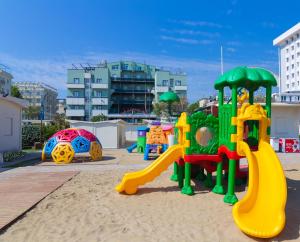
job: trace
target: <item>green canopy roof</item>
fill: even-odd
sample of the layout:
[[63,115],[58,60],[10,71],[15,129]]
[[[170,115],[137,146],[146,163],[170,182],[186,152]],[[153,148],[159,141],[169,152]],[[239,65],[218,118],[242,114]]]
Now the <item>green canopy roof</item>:
[[236,85],[239,87],[243,87],[248,89],[252,89],[256,90],[261,86],[267,87],[265,86],[276,86],[277,82],[273,74],[266,70],[261,68],[260,68],[237,67],[225,73],[216,80],[214,86],[216,89],[220,89],[226,86],[233,87],[231,86]]
[[161,95],[159,99],[159,101],[164,102],[171,103],[177,101],[179,101],[180,100],[177,94],[173,92],[169,91],[170,92],[166,92]]

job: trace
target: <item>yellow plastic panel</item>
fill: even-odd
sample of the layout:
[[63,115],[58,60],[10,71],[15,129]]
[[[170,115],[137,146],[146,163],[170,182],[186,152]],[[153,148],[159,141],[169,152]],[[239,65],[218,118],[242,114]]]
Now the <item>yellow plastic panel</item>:
[[166,170],[170,164],[171,164],[176,160],[183,157],[183,149],[181,145],[175,145],[170,147],[157,159],[150,165],[144,169],[140,171],[125,174],[120,184],[115,187],[116,191],[120,192],[124,192],[127,194],[133,194],[137,192],[137,190],[138,186],[143,185],[148,182],[152,181],[155,177],[159,176],[162,172]]
[[239,141],[238,144],[242,152],[245,154],[249,164],[249,184],[247,193],[244,198],[235,204],[233,208],[233,214],[234,220],[238,227],[245,233],[251,236],[262,238],[269,238],[274,237],[280,233],[283,229],[285,224],[285,208],[287,197],[287,188],[286,181],[280,161],[270,145],[266,142],[260,139],[258,151],[252,152],[247,144],[243,141]]

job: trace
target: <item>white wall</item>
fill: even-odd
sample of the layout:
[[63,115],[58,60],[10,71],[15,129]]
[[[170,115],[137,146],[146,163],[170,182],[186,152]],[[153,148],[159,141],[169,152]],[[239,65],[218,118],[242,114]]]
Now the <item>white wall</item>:
[[103,148],[120,148],[125,145],[125,128],[123,123],[122,125],[122,122],[107,121],[99,122],[92,122],[74,121],[70,121],[70,126],[73,128],[80,128],[85,129],[93,133],[98,138],[101,143]]
[[294,105],[276,106],[272,105],[272,116],[271,133],[271,137],[288,138],[298,138],[299,136],[300,114],[300,106],[298,105]]
[[22,132],[21,127],[21,108],[20,106],[8,101],[1,99],[0,102],[0,152],[11,151],[16,151],[21,150],[22,146],[21,135]]

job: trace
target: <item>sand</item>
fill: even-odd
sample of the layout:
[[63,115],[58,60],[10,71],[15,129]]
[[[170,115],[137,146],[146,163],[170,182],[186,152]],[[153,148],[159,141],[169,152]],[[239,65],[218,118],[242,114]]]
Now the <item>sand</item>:
[[[21,219],[10,227],[0,237],[0,241],[14,242],[57,241],[144,241],[258,241],[243,234],[235,225],[231,214],[232,206],[222,203],[223,196],[214,194],[204,187],[202,183],[196,183],[194,196],[182,195],[176,183],[170,181],[169,177],[172,173],[171,168],[152,182],[139,189],[138,194],[130,196],[126,195],[121,195],[114,191],[114,187],[121,179],[124,172],[117,169],[105,171],[82,172],[59,189],[47,197]],[[283,232],[276,238],[269,241],[300,241],[299,235],[300,213],[300,162],[296,163],[288,163],[284,164],[288,185],[287,224]],[[244,196],[244,187],[240,187],[236,195],[240,198]]]

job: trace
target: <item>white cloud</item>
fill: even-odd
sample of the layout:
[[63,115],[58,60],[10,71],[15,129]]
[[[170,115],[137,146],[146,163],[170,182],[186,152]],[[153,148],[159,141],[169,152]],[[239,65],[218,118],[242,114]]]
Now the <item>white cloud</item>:
[[206,27],[221,28],[224,26],[222,25],[217,23],[205,21],[200,21],[184,20],[169,20],[170,22],[182,24],[188,26],[193,26]]
[[273,29],[277,27],[278,26],[274,23],[270,21],[265,21],[261,23],[262,27],[266,28],[270,28]]
[[195,30],[185,29],[171,29],[173,30],[163,28],[159,30],[165,33],[172,34],[189,35],[194,36],[198,36],[198,35],[207,37],[211,38],[215,38],[220,36],[220,33],[216,32],[208,32]]
[[[150,64],[159,67],[164,67],[169,70],[173,71],[179,68],[183,71],[187,73],[188,79],[188,99],[191,101],[195,101],[202,97],[217,94],[213,87],[214,81],[220,73],[220,64],[219,60],[214,61],[210,61],[198,59],[184,58],[179,58],[171,56],[161,55],[155,55],[133,52],[111,53],[113,52],[89,52],[78,55],[61,55],[56,58],[34,59],[21,58],[16,56],[0,53],[0,63],[4,64],[10,68],[10,72],[14,77],[14,81],[42,81],[58,89],[60,97],[64,97],[66,94],[66,90],[67,68],[71,68],[73,63],[90,63],[94,65],[98,63],[102,60],[112,61],[129,60]],[[238,65],[261,66],[273,70],[277,68],[277,63],[270,61],[262,61],[259,63],[241,63],[237,61],[226,61],[225,66],[225,71]]]
[[210,44],[213,42],[210,40],[201,40],[189,38],[180,38],[174,37],[163,35],[161,36],[160,36],[162,40],[172,41],[180,43],[196,45],[205,45]]

